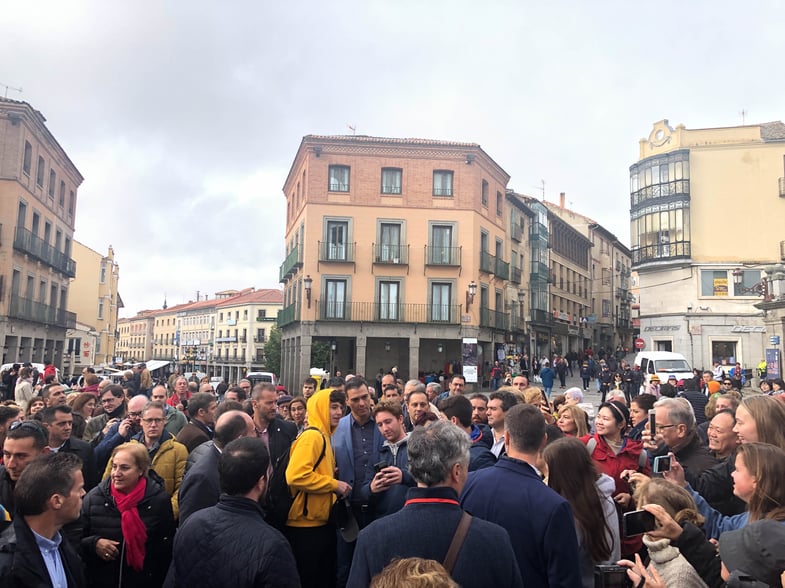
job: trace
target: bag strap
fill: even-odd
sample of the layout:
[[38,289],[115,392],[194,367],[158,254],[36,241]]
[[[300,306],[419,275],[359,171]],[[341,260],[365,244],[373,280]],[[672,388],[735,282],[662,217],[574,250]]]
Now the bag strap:
[[451,575],[456,562],[458,554],[463,544],[468,533],[472,518],[473,517],[463,510],[447,553],[444,560],[443,565],[447,572]]
[[590,456],[592,456],[595,449],[596,449],[597,445],[597,441],[596,436],[592,435],[587,442],[586,446]]
[[319,432],[323,439],[323,447],[319,457],[313,466],[312,471],[315,471],[321,462],[324,458],[326,453],[326,447],[327,445],[326,438],[320,429],[316,427],[308,427],[303,431],[308,430],[313,430]]

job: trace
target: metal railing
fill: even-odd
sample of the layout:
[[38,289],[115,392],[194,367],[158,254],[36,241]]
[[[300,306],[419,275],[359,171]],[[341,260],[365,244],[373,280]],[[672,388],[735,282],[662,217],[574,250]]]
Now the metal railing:
[[293,303],[279,311],[277,315],[277,325],[279,328],[291,323],[296,320],[296,303]]
[[425,247],[425,257],[426,265],[457,266],[461,266],[461,247],[426,246]]
[[408,245],[392,244],[373,244],[374,263],[379,264],[408,265]]
[[551,313],[545,310],[539,309],[531,309],[531,321],[539,323],[547,323],[552,322],[552,317]]
[[485,251],[481,251],[480,262],[480,271],[488,273],[493,273],[494,269],[494,264],[495,256]]
[[505,280],[509,279],[509,263],[504,261],[500,258],[496,256],[495,261],[494,270],[494,274],[501,279]]
[[511,269],[511,275],[510,280],[512,283],[519,284],[521,283],[522,275],[521,269],[513,266]]
[[355,261],[355,255],[356,243],[340,243],[324,242],[318,241],[319,262],[333,262],[342,263],[346,262],[350,263]]
[[507,330],[507,314],[503,312],[492,310],[488,308],[480,308],[480,327],[488,327],[501,330]]
[[13,247],[18,250],[27,254],[35,258],[57,270],[69,277],[75,277],[76,273],[76,264],[74,260],[69,258],[65,253],[59,251],[47,243],[42,239],[26,229],[18,226],[15,230]]
[[289,253],[279,269],[279,282],[284,282],[293,274],[295,269],[301,267],[303,262],[302,257],[302,252],[297,244]]
[[633,265],[645,263],[675,259],[689,258],[691,255],[691,241],[671,241],[670,243],[645,246],[632,249],[632,261]]
[[530,230],[530,241],[541,240],[548,241],[548,230],[547,226],[541,223],[537,222],[532,222]]
[[75,328],[76,324],[76,314],[65,310],[55,308],[43,303],[25,298],[15,294],[11,294],[8,314],[11,317],[66,328]]
[[318,320],[331,321],[374,322],[427,323],[460,324],[461,305],[421,304],[405,303],[356,302],[323,300],[317,302],[318,314]]

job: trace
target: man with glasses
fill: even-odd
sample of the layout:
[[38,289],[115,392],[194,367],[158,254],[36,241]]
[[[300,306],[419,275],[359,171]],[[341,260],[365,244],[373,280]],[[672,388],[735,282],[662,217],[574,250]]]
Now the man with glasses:
[[10,426],[3,445],[3,463],[0,467],[0,502],[10,514],[15,511],[14,491],[15,485],[25,468],[35,457],[49,452],[47,432],[38,421],[17,421]]
[[151,394],[151,401],[155,402],[159,402],[163,404],[165,408],[166,420],[166,424],[165,428],[171,435],[176,436],[186,425],[188,421],[184,414],[166,403],[167,395],[166,387],[161,384],[153,387]]
[[108,431],[100,442],[95,447],[95,455],[98,472],[103,471],[111,459],[109,459],[114,448],[128,441],[141,431],[141,423],[142,411],[148,401],[144,395],[138,395],[133,397],[128,401],[127,408],[127,413],[125,417],[111,425]]
[[644,432],[643,437],[645,448],[655,456],[666,455],[672,451],[678,462],[694,476],[714,466],[718,463],[703,444],[698,436],[696,422],[692,407],[685,398],[662,398],[654,404],[656,429],[654,432]]
[[721,382],[721,393],[724,394],[733,389],[733,383],[730,378],[725,377]]
[[103,412],[95,416],[87,422],[83,436],[83,440],[90,442],[93,447],[96,447],[112,427],[126,416],[126,405],[124,391],[121,386],[114,384],[109,384],[101,391],[100,398],[100,406]]

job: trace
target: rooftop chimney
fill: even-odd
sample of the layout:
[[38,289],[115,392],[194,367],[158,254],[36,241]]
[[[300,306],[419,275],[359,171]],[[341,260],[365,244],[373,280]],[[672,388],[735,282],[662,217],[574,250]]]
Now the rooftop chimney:
[[561,192],[560,195],[560,200],[559,204],[561,208],[565,208],[565,199],[566,195],[565,192]]

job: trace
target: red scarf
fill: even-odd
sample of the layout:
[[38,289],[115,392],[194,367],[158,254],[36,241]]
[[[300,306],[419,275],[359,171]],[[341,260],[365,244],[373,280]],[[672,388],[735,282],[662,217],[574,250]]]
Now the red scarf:
[[140,517],[137,506],[145,494],[147,482],[146,478],[142,477],[132,491],[126,494],[117,491],[114,486],[110,484],[111,494],[121,515],[121,529],[126,545],[126,561],[128,565],[138,572],[142,570],[145,557],[145,546],[147,538],[147,530]]

